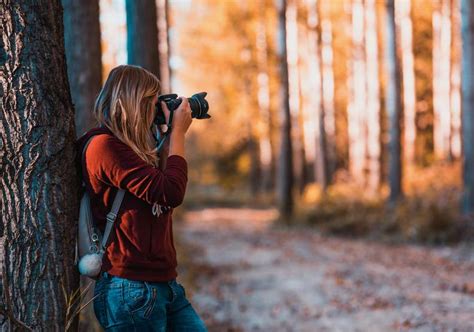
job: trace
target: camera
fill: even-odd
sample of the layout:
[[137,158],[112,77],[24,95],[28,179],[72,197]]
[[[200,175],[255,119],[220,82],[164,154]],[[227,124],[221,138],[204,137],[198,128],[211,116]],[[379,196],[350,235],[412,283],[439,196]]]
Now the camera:
[[[157,126],[166,124],[166,120],[165,115],[161,107],[161,101],[165,102],[167,106],[171,113],[170,116],[170,122],[171,124],[173,111],[178,108],[182,101],[183,100],[179,99],[177,94],[166,94],[158,96],[158,101],[155,106],[156,114],[154,122]],[[192,118],[201,119],[207,119],[211,117],[208,113],[209,107],[207,100],[205,98],[207,94],[206,92],[195,93],[192,97],[187,98],[190,106]]]

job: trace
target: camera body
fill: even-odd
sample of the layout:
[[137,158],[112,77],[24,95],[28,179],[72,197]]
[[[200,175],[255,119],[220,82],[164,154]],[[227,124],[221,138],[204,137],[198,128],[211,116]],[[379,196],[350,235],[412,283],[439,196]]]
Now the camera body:
[[[166,120],[165,115],[161,107],[161,101],[165,102],[167,106],[171,113],[178,108],[182,101],[177,94],[166,94],[158,96],[158,101],[155,106],[156,114],[154,122],[157,126],[166,124]],[[208,113],[209,107],[207,100],[205,98],[207,94],[206,92],[195,93],[192,97],[187,98],[190,105],[192,118],[203,119],[207,119],[211,117]],[[172,120],[172,116],[170,114],[170,125]]]

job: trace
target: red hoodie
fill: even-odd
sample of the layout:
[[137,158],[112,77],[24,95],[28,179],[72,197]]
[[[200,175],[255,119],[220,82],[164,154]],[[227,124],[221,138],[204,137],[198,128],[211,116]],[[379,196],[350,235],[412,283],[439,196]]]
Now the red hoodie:
[[[161,214],[161,206],[176,207],[182,203],[187,185],[187,162],[183,157],[176,155],[169,156],[164,171],[150,165],[143,160],[127,145],[120,140],[106,127],[98,127],[90,130],[77,140],[78,156],[76,161],[90,195],[92,212],[96,224],[103,233],[106,222],[106,215],[110,211],[118,188],[126,190],[104,257],[102,269],[110,274],[134,280],[151,281],[169,281],[177,276],[176,268],[177,263],[172,231],[172,209]],[[81,164],[82,149],[91,135],[95,135],[85,153],[85,169]]]

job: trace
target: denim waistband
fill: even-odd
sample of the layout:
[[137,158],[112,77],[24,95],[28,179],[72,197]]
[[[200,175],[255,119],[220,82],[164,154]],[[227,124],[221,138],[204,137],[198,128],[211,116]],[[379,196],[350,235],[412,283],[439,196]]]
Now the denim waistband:
[[150,284],[172,284],[177,282],[175,278],[171,280],[167,281],[145,281],[128,279],[121,277],[109,274],[108,272],[104,271],[101,274],[99,279],[103,279],[102,278],[110,280],[110,279],[115,278],[125,280],[127,280],[139,282],[144,282]]

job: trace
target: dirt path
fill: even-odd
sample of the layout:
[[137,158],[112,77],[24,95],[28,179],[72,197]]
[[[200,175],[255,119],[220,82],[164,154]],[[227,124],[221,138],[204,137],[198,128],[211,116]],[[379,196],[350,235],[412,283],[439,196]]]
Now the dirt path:
[[192,295],[193,303],[212,331],[439,331],[474,331],[474,247],[442,248],[431,248],[406,245],[393,246],[362,241],[323,237],[310,229],[286,229],[271,227],[271,220],[277,215],[275,210],[227,209],[214,208],[188,212],[177,230],[185,244],[191,248],[197,290]]

